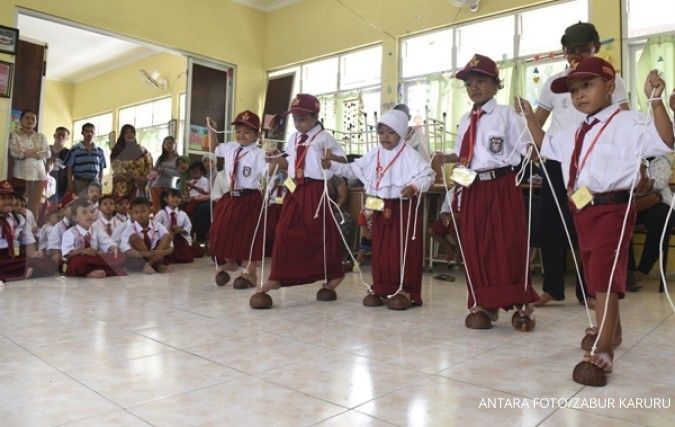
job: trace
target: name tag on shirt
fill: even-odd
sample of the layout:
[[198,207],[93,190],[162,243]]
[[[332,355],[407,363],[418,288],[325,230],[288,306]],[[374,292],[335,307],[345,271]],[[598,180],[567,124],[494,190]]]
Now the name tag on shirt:
[[593,202],[593,197],[592,195],[586,186],[582,186],[570,196],[571,201],[573,202],[577,210],[581,210]]
[[365,203],[365,207],[372,210],[377,211],[383,211],[384,209],[384,200],[381,199],[377,197],[368,196],[366,199]]
[[296,189],[297,185],[296,184],[292,178],[288,177],[284,182],[284,184],[288,190],[293,194]]

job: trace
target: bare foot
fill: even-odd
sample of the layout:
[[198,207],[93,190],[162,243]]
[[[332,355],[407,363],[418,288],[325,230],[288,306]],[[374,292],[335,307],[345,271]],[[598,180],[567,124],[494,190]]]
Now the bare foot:
[[[617,327],[613,341],[614,345],[614,349],[620,346],[622,342],[622,336],[621,329]],[[590,327],[585,329],[585,334],[588,335],[596,336],[598,332],[598,328],[596,327]]]
[[89,272],[86,276],[86,277],[93,278],[103,278],[107,275],[105,271],[100,269],[99,269]]
[[269,291],[269,290],[276,289],[280,288],[281,285],[280,282],[269,280],[256,292],[259,293],[265,293]]
[[221,265],[223,270],[232,272],[237,271],[239,268],[235,262],[231,260],[227,260],[225,264]]
[[27,267],[25,271],[24,279],[27,279],[33,276],[34,271],[32,267]]
[[549,293],[545,292],[543,292],[540,296],[540,298],[532,304],[536,307],[538,307],[543,306],[552,301],[554,301],[554,299]]
[[168,271],[168,266],[162,263],[159,263],[155,265],[155,270],[159,273],[164,273]]
[[589,309],[594,310],[595,308],[596,301],[595,298],[591,297],[587,297],[587,304]]
[[597,366],[601,369],[606,373],[612,373],[613,354],[610,354],[610,352],[597,352],[596,354],[591,356],[590,353],[585,353],[583,359],[584,361],[589,362]]
[[150,265],[151,264],[146,263],[142,271],[146,274],[154,274],[155,272],[154,268]]

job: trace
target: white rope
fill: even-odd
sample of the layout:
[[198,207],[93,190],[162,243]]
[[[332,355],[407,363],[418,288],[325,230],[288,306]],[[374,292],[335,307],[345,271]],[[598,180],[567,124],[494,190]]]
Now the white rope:
[[[209,204],[210,220],[212,224],[214,220],[214,204],[210,196],[208,202]],[[210,132],[207,132],[207,138],[209,149],[209,153],[211,153],[213,146]],[[215,178],[211,172],[209,178],[210,189],[212,192]],[[216,271],[219,272],[219,267],[216,255],[214,253],[213,258],[215,265]],[[206,123],[208,128],[211,129],[209,122],[210,122],[210,118],[206,116]],[[208,243],[208,236],[207,241]],[[222,167],[225,168],[225,166]]]
[[410,231],[410,227],[412,208],[413,201],[408,198],[408,212],[406,226],[406,231],[404,236],[402,235],[403,227],[403,197],[399,197],[400,215],[399,219],[401,234],[401,244],[399,247],[399,253],[402,254],[401,262],[399,286],[397,290],[394,294],[388,295],[388,298],[391,298],[398,294],[403,290],[405,269],[407,254],[408,245],[409,241],[408,236]]
[[665,274],[664,265],[668,261],[664,259],[663,246],[665,240],[665,236],[668,231],[669,234],[669,223],[673,209],[673,205],[675,202],[675,195],[674,193],[670,203],[669,209],[661,235],[659,246],[659,268],[661,280],[663,284],[665,294],[672,309],[675,313],[675,305],[669,294],[666,278]]
[[[528,151],[525,163],[522,168],[525,169],[525,164],[529,164],[528,210],[527,233],[527,238],[525,262],[524,291],[527,296],[528,285],[530,284],[530,260],[531,240],[532,218],[533,188],[532,178],[533,166],[531,159],[532,148],[531,147]],[[523,310],[527,309],[525,302],[523,305]]]
[[270,194],[274,190],[274,186],[270,186],[270,178],[276,176],[278,165],[276,165],[271,176],[268,176],[266,182],[266,189],[265,196],[263,200],[264,207],[260,211],[264,211],[263,228],[262,250],[261,265],[261,270],[258,288],[260,290],[262,290],[264,281],[265,261],[266,246],[267,226],[268,215],[269,199]]
[[568,226],[554,187],[552,183],[545,164],[545,160],[541,158],[539,150],[530,131],[523,111],[521,98],[517,97],[521,112],[519,115],[523,121],[528,134],[533,142],[532,147],[537,156],[540,160],[540,163],[557,209],[567,240],[575,267],[575,269],[580,286],[584,302],[585,309],[587,317],[589,323],[589,327],[594,327],[591,313],[589,308],[581,274],[579,263],[577,259]]
[[[270,189],[270,179],[276,175],[278,167],[276,164],[271,175],[268,175],[269,171],[266,172],[265,177],[265,193],[263,198],[264,210],[262,205],[261,208],[254,231],[249,253],[248,263],[247,267],[251,265],[253,252],[254,247],[257,234],[259,230],[259,226],[264,212],[265,216],[265,221],[263,225],[264,230],[263,239],[265,241],[266,233],[266,218],[267,204],[269,199]],[[263,247],[263,251],[261,259],[262,260],[261,264],[264,263],[265,253]],[[231,189],[233,191],[235,190]]]

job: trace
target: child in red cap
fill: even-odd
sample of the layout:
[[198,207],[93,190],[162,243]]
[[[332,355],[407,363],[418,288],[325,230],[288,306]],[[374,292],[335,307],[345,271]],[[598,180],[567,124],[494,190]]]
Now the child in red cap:
[[464,261],[470,287],[468,306],[472,311],[467,318],[466,327],[486,330],[497,318],[499,309],[520,308],[520,316],[533,320],[529,304],[539,298],[530,285],[529,272],[525,271],[524,265],[527,254],[527,235],[522,190],[515,184],[516,169],[527,149],[527,142],[523,138],[524,130],[513,108],[496,104],[494,97],[501,84],[496,63],[488,57],[476,54],[455,77],[465,82],[467,93],[474,104],[471,112],[464,115],[459,124],[455,152],[446,156],[435,156],[438,160],[446,162],[459,162],[456,168],[472,179],[458,183],[453,208],[459,209],[458,226],[465,257]]
[[[587,116],[580,126],[545,134],[538,124],[530,105],[525,102],[523,106],[535,143],[542,145],[541,156],[561,162],[564,179],[570,201],[570,207],[578,235],[585,280],[590,296],[597,299],[595,307],[597,324],[602,326],[595,351],[585,353],[584,361],[575,367],[574,381],[587,385],[605,385],[607,373],[611,372],[614,348],[621,343],[621,329],[618,300],[625,295],[628,250],[636,216],[635,205],[627,206],[638,169],[636,164],[643,158],[664,155],[671,152],[675,140],[670,119],[661,98],[666,83],[653,70],[647,77],[645,92],[649,98],[660,98],[652,102],[654,117],[653,121],[641,113],[623,110],[612,102],[612,95],[616,87],[614,67],[608,62],[598,57],[588,57],[573,65],[567,76],[553,80],[551,87],[555,93],[569,92],[575,108]],[[599,333],[594,327],[585,332],[593,337]],[[623,230],[624,217],[628,209],[628,217]],[[593,344],[581,345],[588,351]]]
[[253,308],[271,308],[272,300],[265,292],[283,286],[291,286],[312,283],[319,280],[327,280],[317,294],[317,300],[331,301],[336,299],[335,289],[344,278],[342,263],[342,242],[337,228],[325,204],[317,211],[324,189],[324,180],[332,178],[333,172],[322,170],[321,161],[328,150],[340,157],[345,155],[343,149],[329,133],[325,132],[318,118],[320,104],[317,98],[308,94],[298,94],[294,99],[288,114],[292,114],[293,121],[297,131],[291,135],[286,145],[287,158],[280,157],[271,161],[278,164],[279,168],[289,170],[286,185],[289,191],[284,199],[274,241],[271,271],[269,279],[259,292],[253,295],[250,302]]
[[[227,142],[222,146],[221,151],[224,162],[224,170],[228,179],[229,189],[218,201],[214,209],[214,218],[209,233],[209,242],[212,255],[216,258],[220,271],[238,271],[238,263],[246,269],[233,284],[235,288],[243,289],[255,286],[257,279],[257,267],[263,257],[262,250],[263,232],[262,221],[256,233],[256,228],[262,207],[261,180],[268,172],[268,165],[265,159],[265,153],[256,143],[260,134],[260,119],[254,112],[247,110],[238,114],[232,123],[235,127],[236,141]],[[248,265],[249,255],[253,261]]]

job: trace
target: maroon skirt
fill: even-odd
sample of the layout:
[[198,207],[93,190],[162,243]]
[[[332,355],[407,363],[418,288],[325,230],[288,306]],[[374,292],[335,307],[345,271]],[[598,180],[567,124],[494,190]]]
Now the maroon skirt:
[[[475,181],[471,187],[461,189],[461,207],[458,220],[459,233],[464,252],[464,262],[474,288],[478,305],[486,309],[499,309],[536,301],[539,295],[532,289],[530,273],[525,271],[525,263],[527,255],[527,236],[526,217],[521,188],[515,185],[515,172],[490,181]],[[474,303],[473,297],[469,291],[468,306],[472,307]],[[525,280],[527,280],[527,291],[525,291]]]
[[[372,229],[372,261],[373,291],[380,296],[390,295],[396,292],[400,286],[401,262],[405,241],[401,240],[408,229],[407,238],[407,246],[403,279],[403,290],[410,294],[413,303],[422,303],[421,290],[423,270],[423,241],[421,217],[418,211],[417,228],[414,241],[412,237],[415,218],[416,199],[401,201],[397,199],[385,200],[385,206],[383,211],[377,211],[373,212]],[[408,226],[408,209],[413,209],[410,213],[410,223]]]
[[265,236],[266,242],[266,256],[270,256],[272,252],[274,243],[274,239],[276,231],[276,227],[278,223],[283,205],[277,204],[276,203],[268,206],[267,211],[267,227]]
[[[610,277],[627,205],[624,203],[607,205],[589,206],[577,212],[574,207],[570,207],[577,232],[585,282],[589,295],[594,297],[597,292],[608,292]],[[630,209],[616,267],[611,286],[610,293],[616,293],[620,299],[624,297],[627,277],[628,253],[637,214],[635,204]]]
[[184,236],[180,235],[175,235],[173,241],[173,246],[174,248],[172,253],[165,258],[168,263],[192,263],[194,260],[194,250],[192,246],[188,243]]
[[4,249],[0,249],[0,280],[4,281],[19,280],[24,278],[26,272],[27,262],[25,256],[11,257],[9,248]]
[[107,254],[98,254],[93,256],[85,255],[78,255],[68,258],[66,262],[65,275],[70,276],[76,276],[83,277],[95,270],[101,270],[105,271],[107,276],[125,276],[126,274],[122,266],[125,261],[125,257],[122,253],[115,256]]
[[[297,186],[295,193],[289,193],[285,196],[275,234],[270,280],[280,282],[282,286],[292,286],[312,283],[326,278],[326,272],[328,281],[345,276],[342,266],[342,242],[337,228],[328,209],[325,213],[325,228],[324,224],[324,207],[319,209],[318,217],[314,218],[319,202],[323,193],[324,182],[311,180]],[[324,235],[326,244],[326,271],[324,267]]]
[[248,261],[251,251],[251,247],[253,243],[252,260],[257,261],[262,260],[262,240],[263,236],[262,221],[256,234],[255,230],[262,205],[262,196],[258,190],[245,193],[238,197],[232,197],[227,193],[219,200],[214,209],[214,220],[209,232],[209,242],[212,256],[220,263],[224,263],[226,259],[242,262]]

